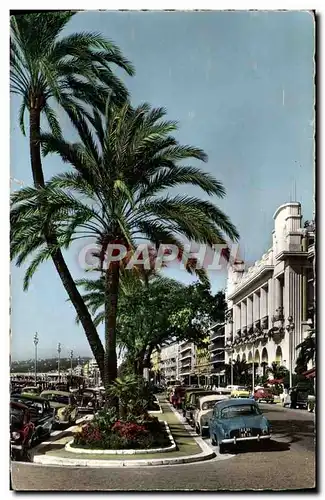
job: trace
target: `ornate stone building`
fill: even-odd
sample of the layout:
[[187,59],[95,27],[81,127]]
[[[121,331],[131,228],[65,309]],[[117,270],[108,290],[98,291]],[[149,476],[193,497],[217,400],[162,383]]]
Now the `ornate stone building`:
[[274,361],[285,366],[294,374],[297,353],[296,346],[302,341],[308,330],[312,327],[314,319],[314,282],[313,278],[314,234],[313,227],[307,224],[303,227],[302,222],[301,205],[297,202],[290,202],[279,207],[274,214],[274,228],[272,236],[272,247],[252,266],[245,270],[244,262],[239,262],[229,267],[226,295],[228,309],[227,314],[225,341],[226,350],[225,359],[227,364],[234,360],[246,360],[250,365],[254,361],[258,374],[262,374],[265,367]]

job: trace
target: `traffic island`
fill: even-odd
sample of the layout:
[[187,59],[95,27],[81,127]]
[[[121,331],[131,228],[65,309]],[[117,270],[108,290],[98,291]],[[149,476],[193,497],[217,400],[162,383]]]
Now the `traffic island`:
[[175,444],[175,448],[170,451],[160,450],[153,453],[148,450],[144,454],[140,453],[128,455],[122,454],[112,454],[94,453],[95,450],[88,454],[83,449],[81,453],[72,452],[66,449],[66,445],[72,438],[66,436],[60,440],[60,446],[53,446],[54,442],[42,448],[40,453],[36,452],[33,457],[33,463],[48,465],[102,467],[132,467],[147,466],[179,464],[197,462],[214,458],[215,454],[207,444],[203,442],[199,444],[195,438],[189,433],[170,408],[167,403],[159,402],[163,413],[157,418],[167,423]]

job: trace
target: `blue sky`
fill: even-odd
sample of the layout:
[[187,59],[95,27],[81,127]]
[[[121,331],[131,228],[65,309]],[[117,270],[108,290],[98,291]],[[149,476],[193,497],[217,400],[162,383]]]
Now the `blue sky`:
[[[273,224],[272,216],[278,206],[293,199],[295,190],[296,200],[301,202],[305,220],[312,216],[314,110],[313,65],[314,26],[312,16],[305,12],[84,12],[76,14],[63,34],[79,31],[96,31],[113,40],[136,67],[136,76],[131,78],[119,73],[128,87],[134,104],[146,101],[155,106],[167,107],[169,118],[178,120],[180,125],[178,137],[181,142],[204,148],[210,160],[203,167],[224,183],[228,195],[222,200],[214,200],[230,217],[239,230],[241,255],[250,263],[256,260],[270,247]],[[51,262],[47,262],[39,269],[28,292],[21,291],[24,268],[12,268],[12,359],[25,359],[33,355],[33,337],[36,330],[39,335],[39,357],[54,356],[57,342],[61,342],[63,357],[72,349],[77,355],[88,355],[89,351],[83,330],[75,324],[73,307],[66,301],[66,294]],[[31,184],[28,139],[22,136],[17,121],[20,100],[14,96],[11,101],[11,176]],[[81,277],[82,273],[78,265],[78,248],[74,247],[66,254],[67,262],[75,278]],[[64,168],[56,156],[43,160],[46,179]],[[225,275],[214,273],[212,285],[214,292],[225,286]],[[189,278],[182,272],[173,269],[168,272],[178,279],[188,282]],[[61,118],[67,136],[72,132],[63,114]],[[187,189],[188,194],[200,195],[199,189]]]

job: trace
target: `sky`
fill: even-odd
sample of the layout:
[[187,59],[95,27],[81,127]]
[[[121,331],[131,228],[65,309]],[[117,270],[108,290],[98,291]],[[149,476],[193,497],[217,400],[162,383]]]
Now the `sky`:
[[[177,137],[181,142],[203,148],[210,160],[201,166],[224,184],[227,193],[224,199],[212,199],[231,219],[240,233],[240,254],[248,264],[258,260],[271,245],[274,213],[278,206],[289,201],[299,201],[302,205],[303,219],[311,219],[313,212],[314,101],[314,20],[308,12],[216,12],[82,12],[74,16],[62,34],[84,31],[99,32],[116,43],[136,68],[136,76],[130,77],[116,71],[128,87],[134,106],[146,101],[156,107],[164,106],[168,112],[168,118],[180,122]],[[62,356],[68,356],[71,348],[78,355],[90,355],[83,328],[75,324],[75,312],[50,260],[39,268],[28,291],[21,290],[25,267],[17,268],[13,265],[11,277],[12,311],[11,322],[12,334],[11,359],[27,359],[33,356],[33,336],[37,330],[40,339],[38,349],[40,358],[55,356],[57,342],[62,344]],[[19,98],[13,96],[11,102],[11,176],[31,185],[28,139],[22,135],[18,125]],[[80,278],[85,274],[78,263],[81,243],[64,254],[74,278]],[[46,179],[65,169],[57,157],[51,156],[43,161]],[[213,293],[225,287],[225,272],[215,273],[211,276]],[[173,266],[167,274],[187,283],[191,281],[190,277]],[[66,117],[61,113],[60,118],[66,137],[72,137],[71,128]],[[182,188],[181,192],[203,197],[199,188]],[[12,183],[12,190],[20,187]],[[104,331],[99,328],[101,339]]]

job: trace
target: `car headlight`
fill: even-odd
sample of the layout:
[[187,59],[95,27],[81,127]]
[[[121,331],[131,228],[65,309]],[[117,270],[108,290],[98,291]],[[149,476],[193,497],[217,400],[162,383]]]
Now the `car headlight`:
[[262,430],[262,434],[266,435],[269,434],[269,429],[267,428],[263,428]]
[[92,402],[88,402],[87,406],[90,407],[94,406],[93,405],[93,403]]
[[229,438],[230,437],[229,432],[224,432],[224,436],[225,438]]
[[12,433],[11,435],[14,440],[16,440],[20,439],[20,433],[18,432],[12,432]]

